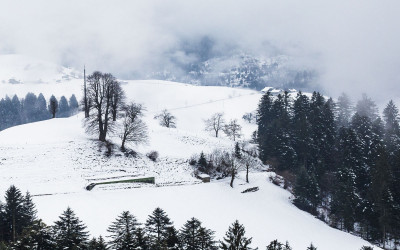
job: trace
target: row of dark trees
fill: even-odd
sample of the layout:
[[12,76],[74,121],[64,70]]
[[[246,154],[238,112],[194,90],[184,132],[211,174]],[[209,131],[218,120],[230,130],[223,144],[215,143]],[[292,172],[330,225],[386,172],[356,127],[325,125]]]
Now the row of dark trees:
[[58,100],[52,95],[48,103],[42,93],[37,96],[32,93],[27,93],[25,97],[20,99],[16,94],[11,98],[7,96],[0,100],[0,130],[2,130],[14,126],[22,124],[44,120],[56,117],[67,117],[78,112],[78,103],[74,94],[69,99],[69,101],[63,96]]
[[[147,250],[208,250],[225,249],[250,250],[252,239],[245,236],[245,228],[237,220],[231,225],[222,241],[216,241],[212,230],[203,227],[201,222],[195,218],[189,219],[180,230],[175,229],[173,223],[162,208],[156,208],[148,218],[143,227],[137,220],[135,216],[128,211],[123,211],[107,229],[109,241],[106,241],[102,236],[90,239],[89,234],[85,225],[70,208],[66,209],[52,227],[48,226],[36,217],[37,211],[29,193],[24,196],[18,188],[11,186],[6,192],[4,204],[0,202],[0,250],[19,249],[61,250],[70,249],[103,250],[107,249],[126,250],[134,249]],[[273,250],[283,249],[287,250],[291,249],[288,242],[283,244],[275,240],[266,248]],[[309,249],[317,249],[311,245]]]
[[293,101],[287,93],[274,97],[268,92],[261,99],[258,110],[258,127],[257,140],[259,145],[260,157],[263,162],[268,163],[279,173],[285,176],[287,180],[293,182],[295,199],[293,204],[316,215],[320,211],[328,211],[328,218],[324,218],[332,225],[341,229],[354,232],[371,241],[381,240],[383,245],[389,239],[400,240],[400,188],[397,184],[400,180],[400,131],[398,110],[393,101],[389,102],[383,112],[383,121],[374,102],[364,94],[354,108],[345,93],[335,102],[331,99],[324,98],[320,93],[314,92],[310,98],[300,92]]

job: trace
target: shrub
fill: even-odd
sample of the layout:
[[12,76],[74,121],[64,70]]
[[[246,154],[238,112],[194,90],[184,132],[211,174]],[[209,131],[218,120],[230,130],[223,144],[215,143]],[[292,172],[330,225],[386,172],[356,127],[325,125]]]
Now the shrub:
[[159,153],[156,151],[151,151],[145,155],[147,156],[147,157],[153,161],[156,162],[159,156]]

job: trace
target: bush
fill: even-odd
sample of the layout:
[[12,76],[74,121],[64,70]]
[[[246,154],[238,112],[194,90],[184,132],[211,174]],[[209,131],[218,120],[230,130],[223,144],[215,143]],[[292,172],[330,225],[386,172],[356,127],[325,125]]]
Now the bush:
[[153,161],[156,162],[159,156],[159,153],[156,151],[151,151],[145,155],[147,156],[147,157]]

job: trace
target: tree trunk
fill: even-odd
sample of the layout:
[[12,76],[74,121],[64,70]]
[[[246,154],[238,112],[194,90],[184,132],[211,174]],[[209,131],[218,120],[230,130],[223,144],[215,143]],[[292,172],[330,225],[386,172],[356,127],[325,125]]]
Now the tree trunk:
[[246,165],[246,182],[249,183],[248,177],[249,171],[249,165]]
[[235,178],[235,174],[236,173],[232,172],[230,185],[233,189],[233,183]]
[[125,146],[126,136],[124,135],[122,139],[121,150],[121,151],[125,151]]

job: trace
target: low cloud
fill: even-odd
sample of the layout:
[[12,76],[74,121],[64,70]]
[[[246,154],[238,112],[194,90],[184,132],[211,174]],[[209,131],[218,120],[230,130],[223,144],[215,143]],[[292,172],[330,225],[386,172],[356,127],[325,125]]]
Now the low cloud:
[[213,53],[228,53],[233,50],[244,51],[263,56],[288,55],[295,59],[293,63],[318,70],[320,77],[316,83],[329,94],[336,96],[344,91],[354,96],[359,96],[363,91],[378,101],[382,99],[396,98],[400,90],[400,35],[398,31],[400,2],[396,0],[380,1],[346,1],[342,0],[326,2],[316,0],[254,1],[207,0],[197,1],[172,0],[168,1],[113,1],[93,0],[31,1],[27,0],[15,1],[4,0],[1,4],[0,13],[0,53],[16,53],[29,55],[80,69],[85,63],[89,71],[97,69],[111,72],[122,78],[137,77],[153,69],[160,69],[177,62],[184,63],[196,60],[193,55],[186,53],[180,49],[185,41],[198,41],[208,36],[213,42]]

